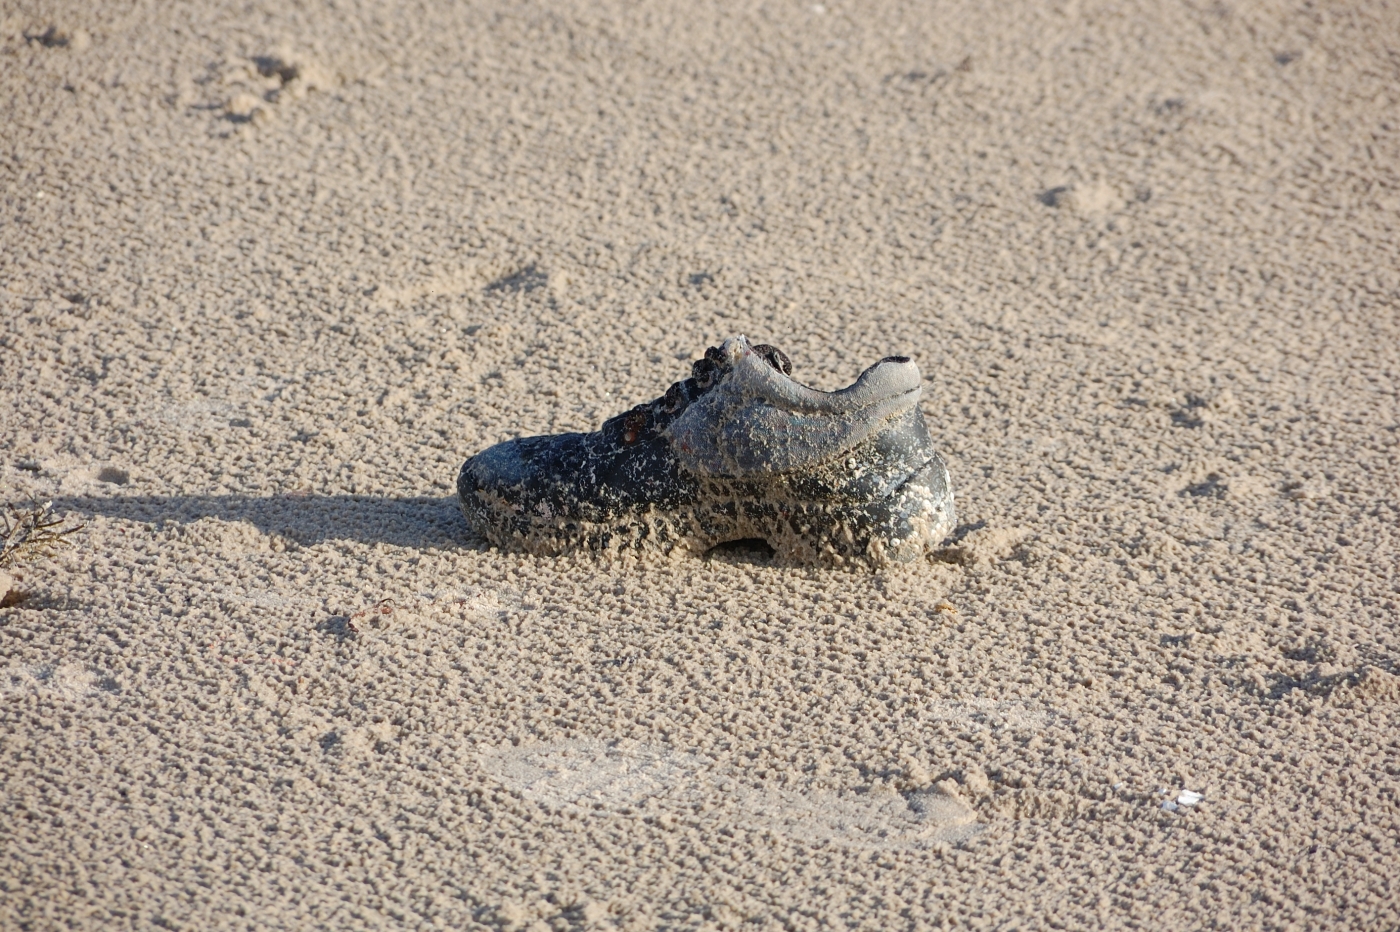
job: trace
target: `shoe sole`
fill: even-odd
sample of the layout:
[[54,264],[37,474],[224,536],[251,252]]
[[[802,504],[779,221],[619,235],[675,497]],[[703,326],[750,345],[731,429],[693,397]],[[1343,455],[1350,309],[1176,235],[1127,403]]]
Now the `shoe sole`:
[[489,500],[475,494],[459,496],[466,519],[495,545],[548,556],[580,550],[604,553],[651,552],[702,554],[717,545],[735,540],[763,538],[783,563],[837,566],[862,564],[877,567],[919,559],[950,533],[956,523],[953,495],[946,463],[936,454],[887,496],[860,502],[813,502],[774,500],[756,493],[751,484],[709,479],[700,503],[667,510],[650,507],[629,512],[605,523],[523,517],[507,501]]

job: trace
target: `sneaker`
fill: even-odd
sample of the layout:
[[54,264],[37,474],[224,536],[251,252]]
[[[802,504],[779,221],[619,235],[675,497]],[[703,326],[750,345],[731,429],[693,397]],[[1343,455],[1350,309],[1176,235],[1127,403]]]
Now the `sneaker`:
[[691,377],[672,385],[662,397],[607,420],[597,432],[530,437],[502,442],[466,460],[457,482],[464,515],[475,530],[495,545],[549,555],[578,549],[703,552],[720,543],[761,537],[784,561],[835,565],[858,561],[874,566],[917,559],[949,533],[954,523],[953,495],[945,462],[935,451],[920,408],[921,380],[918,366],[906,357],[887,357],[864,371],[850,387],[827,394],[791,380],[791,362],[780,350],[738,336],[710,349],[692,367]]

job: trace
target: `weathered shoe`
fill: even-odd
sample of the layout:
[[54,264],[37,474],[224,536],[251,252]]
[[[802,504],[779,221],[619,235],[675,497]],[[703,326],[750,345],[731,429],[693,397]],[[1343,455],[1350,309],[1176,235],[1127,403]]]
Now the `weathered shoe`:
[[706,352],[688,379],[673,384],[663,397],[607,420],[596,433],[529,437],[500,443],[465,461],[458,480],[458,494],[468,522],[494,544],[548,555],[573,550],[684,550],[700,554],[717,543],[761,537],[789,562],[837,564],[860,561],[875,566],[918,558],[950,532],[954,523],[953,496],[945,461],[935,452],[919,405],[922,384],[918,367],[906,357],[887,357],[864,371],[850,387],[826,394],[791,380],[791,363],[781,351],[737,336]]

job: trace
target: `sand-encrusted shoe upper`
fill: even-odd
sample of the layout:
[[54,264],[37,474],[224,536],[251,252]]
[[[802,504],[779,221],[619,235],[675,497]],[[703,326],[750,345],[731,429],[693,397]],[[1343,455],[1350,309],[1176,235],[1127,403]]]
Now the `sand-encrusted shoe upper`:
[[726,375],[671,423],[664,431],[683,467],[697,473],[738,478],[785,472],[815,465],[841,454],[887,426],[890,421],[917,408],[922,391],[919,368],[906,357],[888,357],[865,370],[851,386],[835,392],[821,392],[799,384],[765,354],[740,335],[725,342],[718,352]]
[[596,432],[522,438],[500,443],[468,459],[459,474],[458,493],[468,521],[493,541],[551,554],[572,548],[703,549],[717,542],[755,536],[795,558],[835,562],[856,557],[872,563],[916,557],[929,540],[945,534],[954,517],[945,463],[935,453],[920,407],[921,383],[918,367],[905,357],[889,357],[868,368],[847,389],[821,393],[791,379],[791,361],[778,349],[737,336],[710,350],[693,364],[690,378],[672,384],[664,395],[606,420]]

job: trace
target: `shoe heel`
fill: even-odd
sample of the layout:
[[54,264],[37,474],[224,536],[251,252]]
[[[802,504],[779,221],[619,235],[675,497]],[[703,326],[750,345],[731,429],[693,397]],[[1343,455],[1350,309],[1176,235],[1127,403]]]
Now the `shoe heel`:
[[917,560],[952,531],[956,520],[950,480],[944,460],[936,456],[885,498],[855,505],[805,506],[783,517],[774,533],[765,536],[784,561],[833,565],[864,563],[874,567]]

